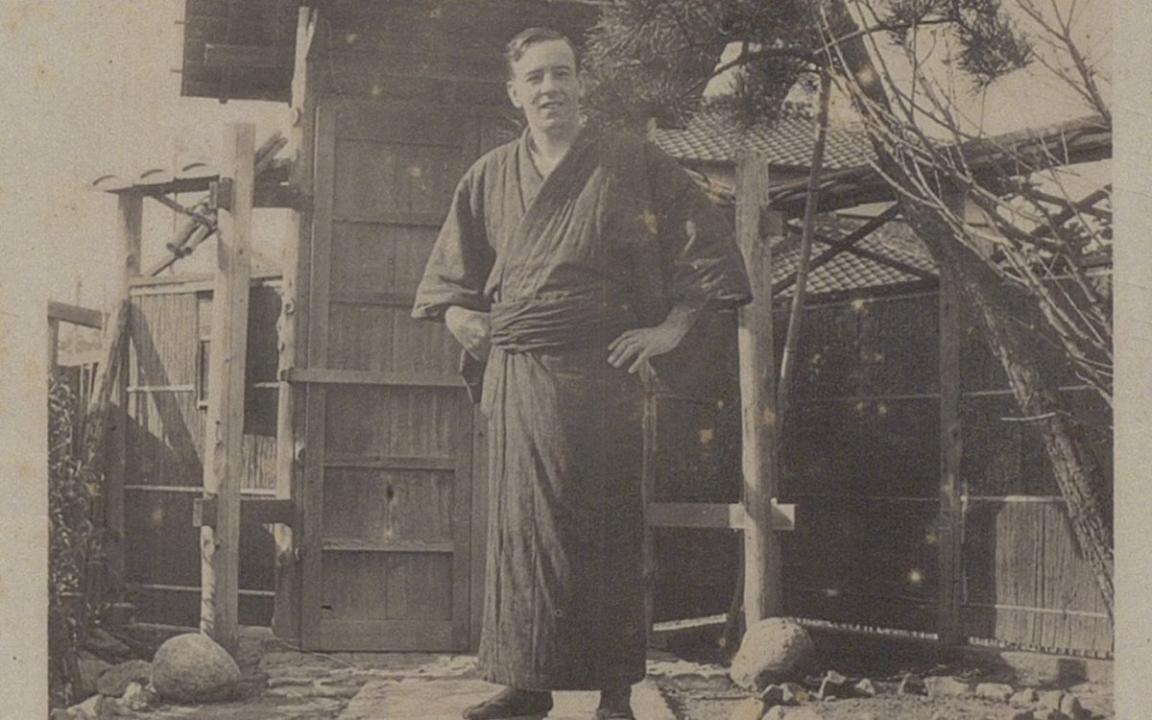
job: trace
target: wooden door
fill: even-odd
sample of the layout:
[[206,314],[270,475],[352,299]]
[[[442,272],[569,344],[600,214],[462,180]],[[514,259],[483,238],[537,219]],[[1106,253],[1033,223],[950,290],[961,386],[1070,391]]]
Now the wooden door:
[[306,387],[301,618],[302,641],[308,649],[457,651],[467,649],[472,632],[473,458],[474,412],[456,373],[459,348],[442,326],[409,319],[415,289],[458,180],[480,151],[480,125],[459,110],[399,103],[371,103],[332,97],[320,103],[316,118],[313,226],[308,266],[307,366],[294,372],[294,379]]

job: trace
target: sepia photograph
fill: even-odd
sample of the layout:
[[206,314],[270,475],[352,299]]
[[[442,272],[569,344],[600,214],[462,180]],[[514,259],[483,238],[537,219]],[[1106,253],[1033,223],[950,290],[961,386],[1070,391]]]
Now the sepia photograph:
[[1118,13],[1145,14],[1129,0],[128,0],[114,2],[0,2],[0,71],[11,94],[0,184],[9,265],[0,284],[0,367],[4,372],[4,525],[15,542],[0,563],[2,674],[28,673],[27,705],[0,704],[0,718],[326,720],[1140,720],[1140,685],[1120,680],[1123,649],[1147,644],[1147,522],[1152,336],[1146,226],[1115,222],[1117,207],[1150,210],[1148,89],[1121,93],[1121,75],[1143,78],[1152,52],[1120,53]]

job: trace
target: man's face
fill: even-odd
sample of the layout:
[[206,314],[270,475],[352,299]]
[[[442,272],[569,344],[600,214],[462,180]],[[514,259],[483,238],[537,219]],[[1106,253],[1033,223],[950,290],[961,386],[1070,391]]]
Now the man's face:
[[514,106],[524,111],[530,127],[534,132],[553,133],[576,128],[579,124],[579,103],[583,90],[583,79],[577,71],[575,58],[569,44],[561,40],[550,40],[530,45],[521,57],[512,64],[512,78],[507,84],[509,97]]

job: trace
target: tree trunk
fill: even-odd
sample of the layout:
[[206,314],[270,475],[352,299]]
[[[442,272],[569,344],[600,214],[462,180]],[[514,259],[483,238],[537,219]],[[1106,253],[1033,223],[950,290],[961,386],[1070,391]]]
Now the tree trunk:
[[[1091,567],[1111,615],[1114,598],[1112,532],[1102,497],[1104,477],[1087,451],[1052,380],[1045,375],[1033,338],[1029,338],[1012,320],[1013,312],[1010,301],[1013,290],[1005,285],[986,261],[954,235],[943,214],[926,204],[915,202],[902,192],[897,194],[903,215],[939,265],[955,270],[962,300],[976,316],[991,347],[1003,367],[1021,411],[1039,430],[1081,552]],[[859,86],[861,93],[852,92],[854,104],[864,116],[874,115],[867,106],[869,102],[886,111],[891,107],[862,37],[854,33],[858,28],[842,0],[834,0],[830,35],[851,38],[838,43],[840,70]],[[915,196],[915,187],[901,163],[891,154],[881,138],[869,133],[882,170]]]

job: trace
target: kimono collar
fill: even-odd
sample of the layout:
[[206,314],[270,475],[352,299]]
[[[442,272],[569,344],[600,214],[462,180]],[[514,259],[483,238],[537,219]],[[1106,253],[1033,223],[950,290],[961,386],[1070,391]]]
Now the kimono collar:
[[[589,127],[586,121],[581,126],[569,149],[553,169],[553,173],[567,162],[577,151],[587,145],[593,140],[595,133]],[[522,133],[520,141],[520,149],[524,158],[528,159],[535,167],[535,162],[531,160],[537,153],[536,146],[532,138],[531,129],[526,127]]]

